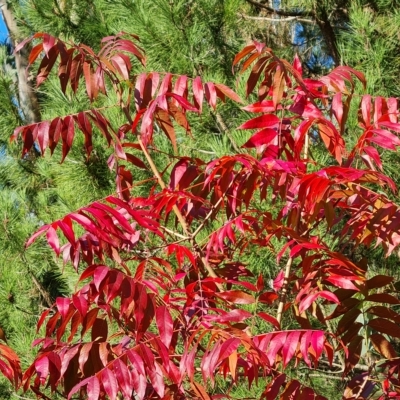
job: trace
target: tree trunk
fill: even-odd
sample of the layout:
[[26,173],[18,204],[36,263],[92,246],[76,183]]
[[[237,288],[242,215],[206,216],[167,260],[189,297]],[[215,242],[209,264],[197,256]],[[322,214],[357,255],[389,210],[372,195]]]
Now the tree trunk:
[[[39,105],[36,93],[34,89],[28,80],[27,71],[29,51],[26,47],[15,55],[15,61],[18,80],[18,91],[20,108],[25,120],[25,124],[29,124],[39,122],[41,118],[39,109]],[[20,37],[18,26],[10,8],[9,7],[6,0],[0,0],[0,6],[3,16],[6,25],[10,36],[13,47],[15,47],[23,38]]]

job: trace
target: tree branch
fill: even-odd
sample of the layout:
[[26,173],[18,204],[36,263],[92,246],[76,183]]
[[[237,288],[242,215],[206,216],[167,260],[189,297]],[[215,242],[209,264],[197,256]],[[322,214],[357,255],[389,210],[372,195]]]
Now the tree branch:
[[[29,83],[27,75],[28,60],[29,52],[27,48],[24,48],[15,55],[15,61],[18,80],[18,90],[19,104],[22,112],[25,118],[25,123],[30,124],[40,122],[41,118],[39,109],[39,105],[36,93],[31,84]],[[3,17],[5,23],[10,36],[11,42],[14,47],[21,39],[17,23],[12,12],[9,8],[7,0],[0,0],[0,7]]]
[[315,15],[313,11],[304,11],[296,10],[290,11],[279,9],[275,9],[259,2],[254,0],[246,0],[247,2],[256,6],[264,9],[270,12],[270,13],[274,13],[281,16],[294,17],[311,17],[315,18]]
[[340,65],[340,56],[337,45],[336,36],[325,9],[322,9],[320,12],[316,13],[314,17],[316,22],[320,29],[323,37],[330,53],[334,61],[335,65]]
[[252,20],[268,21],[275,22],[289,22],[294,21],[315,24],[315,21],[313,20],[302,18],[296,16],[292,16],[284,18],[272,18],[261,16],[251,16],[243,14],[237,14],[240,16],[245,19]]
[[330,22],[329,17],[324,7],[318,6],[316,10],[309,11],[295,10],[291,10],[291,11],[279,9],[275,9],[259,2],[255,0],[245,0],[249,3],[256,6],[264,9],[271,13],[281,16],[286,17],[310,17],[316,22],[320,29],[323,37],[325,41],[331,55],[334,61],[335,65],[340,65],[340,55],[337,47],[336,36],[332,25]]

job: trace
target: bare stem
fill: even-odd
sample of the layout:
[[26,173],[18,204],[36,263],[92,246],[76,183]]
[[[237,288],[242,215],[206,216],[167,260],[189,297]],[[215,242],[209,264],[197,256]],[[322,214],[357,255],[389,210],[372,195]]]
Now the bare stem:
[[304,154],[304,159],[306,160],[308,158],[309,144],[309,135],[307,132],[305,137]]
[[288,289],[289,278],[290,276],[293,259],[294,258],[290,257],[289,258],[287,262],[284,275],[284,279],[282,288],[280,293],[277,314],[277,320],[279,324],[281,324],[282,318],[283,309],[286,301]]
[[358,391],[358,392],[354,398],[356,400],[362,397],[361,396],[361,395],[366,385],[369,380],[369,375],[372,368],[371,366],[367,374],[364,378],[363,382],[360,387]]

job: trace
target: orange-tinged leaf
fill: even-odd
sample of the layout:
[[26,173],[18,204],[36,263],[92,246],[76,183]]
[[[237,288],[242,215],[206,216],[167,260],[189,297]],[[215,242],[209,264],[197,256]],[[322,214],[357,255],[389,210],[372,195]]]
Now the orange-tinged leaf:
[[176,136],[175,130],[173,126],[173,124],[169,115],[166,111],[160,109],[155,113],[155,118],[160,127],[171,142],[175,153],[177,153],[177,149]]
[[211,398],[206,391],[206,390],[203,386],[196,382],[192,380],[190,383],[191,386],[193,390],[200,399],[205,400],[212,400]]
[[251,295],[242,291],[236,290],[230,290],[232,291],[228,291],[217,293],[216,292],[216,296],[234,304],[252,304],[255,302],[255,298]]
[[255,46],[254,44],[250,44],[243,49],[237,54],[236,55],[233,62],[233,66],[234,66],[238,63],[247,55],[253,51],[254,51],[256,47]]
[[231,353],[229,357],[229,370],[231,374],[233,382],[234,381],[236,380],[236,371],[238,359],[238,355],[237,351],[235,351]]
[[93,75],[91,69],[91,62],[86,60],[83,63],[83,71],[85,79],[86,85],[86,90],[89,98],[91,102],[93,101],[95,96],[94,95],[95,92],[94,87],[94,80]]
[[243,101],[233,90],[226,86],[222,84],[215,83],[215,87],[221,91],[221,92],[232,100],[239,103],[244,103]]
[[381,355],[387,359],[392,359],[397,357],[397,354],[393,347],[390,343],[383,335],[375,333],[375,334],[370,335],[370,339],[376,351],[381,354]]
[[275,73],[273,80],[273,104],[275,108],[276,110],[276,108],[281,101],[283,96],[285,84],[285,80],[284,73],[281,68],[282,67],[278,66]]
[[43,49],[43,43],[40,43],[38,44],[32,48],[31,52],[29,56],[29,64],[33,64],[42,51]]

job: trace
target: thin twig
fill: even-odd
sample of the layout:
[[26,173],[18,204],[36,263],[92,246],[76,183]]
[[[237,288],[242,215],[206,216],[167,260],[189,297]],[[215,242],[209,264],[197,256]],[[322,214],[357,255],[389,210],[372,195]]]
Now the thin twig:
[[181,234],[163,226],[160,226],[160,228],[168,233],[177,237],[183,240],[190,240],[190,237],[188,236],[181,235]]
[[369,376],[374,366],[374,362],[369,368],[367,374],[364,379],[363,382],[360,387],[358,392],[355,397],[355,400],[359,399],[360,398],[363,391],[366,385],[369,380]]
[[[334,330],[330,321],[330,320],[325,319],[327,318],[326,313],[324,308],[320,303],[319,307],[326,323],[328,330],[333,336],[333,339],[336,346],[339,346],[339,342],[337,341],[335,336],[334,334]],[[344,372],[345,368],[345,360],[341,353],[339,351],[337,354],[340,361],[342,365],[341,366],[342,371],[340,372]],[[319,285],[321,287],[319,287],[322,292],[323,288]]]
[[225,192],[218,200],[215,204],[216,205],[212,205],[211,209],[206,216],[202,222],[195,231],[192,235],[192,238],[195,238],[197,235],[205,225],[210,218],[223,200],[224,197],[230,189],[233,184],[234,180],[232,180],[225,191]]
[[218,125],[221,132],[222,133],[226,135],[230,141],[232,145],[232,146],[236,152],[240,153],[240,150],[235,141],[233,137],[230,133],[228,128],[223,119],[220,113],[216,111],[214,114]]
[[31,278],[37,288],[42,296],[48,307],[52,307],[53,303],[49,295],[46,291],[42,286],[35,276],[32,271],[29,270],[29,274],[31,275]]
[[24,400],[34,400],[34,399],[26,397],[21,396],[13,392],[11,392],[11,395],[17,398]]
[[313,373],[315,374],[310,374],[307,376],[312,377],[320,377],[330,379],[343,381],[343,379],[342,377],[338,377],[330,375],[331,374],[317,373]]
[[[204,267],[207,271],[209,275],[214,278],[218,277],[213,268],[209,264],[200,247],[196,242],[194,237],[192,235],[185,219],[178,207],[175,204],[172,208],[178,220],[181,225],[184,232],[190,239],[191,244],[200,258]],[[140,137],[139,136],[138,141],[140,146],[150,166],[152,171],[156,177],[161,188],[166,190],[166,186],[163,180],[161,175],[158,170]],[[223,291],[223,286],[216,282],[216,285],[220,291]]]

